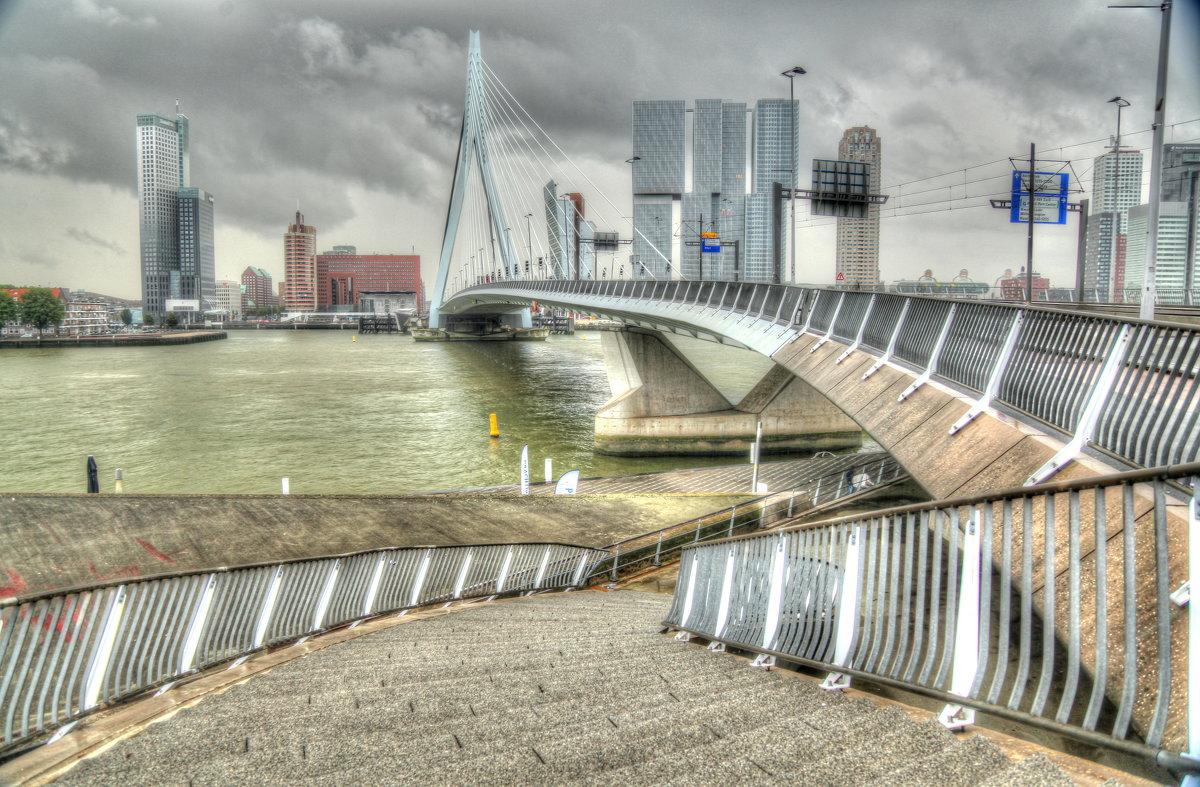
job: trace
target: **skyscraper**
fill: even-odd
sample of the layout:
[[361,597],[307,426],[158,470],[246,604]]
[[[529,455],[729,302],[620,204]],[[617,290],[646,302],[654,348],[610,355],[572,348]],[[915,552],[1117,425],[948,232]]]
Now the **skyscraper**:
[[154,114],[138,114],[136,125],[140,250],[144,312],[161,315],[165,311],[167,300],[187,303],[186,309],[201,312],[213,308],[215,296],[215,258],[213,238],[213,197],[205,192],[190,187],[189,120],[178,112],[174,119]]
[[[697,99],[694,104],[691,141],[692,179],[690,191],[685,187],[686,141],[686,107],[684,101],[636,101],[633,106],[633,204],[634,208],[633,275],[639,278],[670,278],[781,281],[787,279],[783,267],[785,220],[780,188],[791,185],[796,127],[795,105],[787,100],[758,100],[754,110],[752,166],[748,178],[746,104],[715,99]],[[703,233],[719,235],[720,252],[703,253],[701,243]]]
[[[1184,289],[1188,284],[1188,225],[1190,217],[1187,204],[1182,202],[1160,202],[1155,265],[1156,270],[1155,281],[1159,303],[1184,303]],[[1149,205],[1137,205],[1128,210],[1127,249],[1125,271],[1125,286],[1129,289],[1140,290],[1144,282]]]
[[[836,269],[839,283],[847,285],[875,285],[879,283],[879,206],[871,203],[867,208],[867,215],[862,218],[838,217],[837,222]],[[862,162],[868,165],[868,194],[879,194],[881,189],[881,141],[873,128],[863,126],[847,129],[838,144],[838,160]]]
[[681,100],[656,100],[633,102],[632,127],[633,233],[631,262],[633,269],[626,274],[638,278],[666,279],[672,277],[671,264],[675,201],[679,200],[684,190],[685,174],[684,140],[685,136],[685,102]]
[[[1186,206],[1187,247],[1186,252],[1186,287],[1195,289],[1200,283],[1196,268],[1197,248],[1200,243],[1200,144],[1164,144],[1162,180],[1162,201],[1167,202],[1179,202]],[[1200,291],[1193,294],[1191,303],[1200,302]]]
[[294,223],[289,226],[284,238],[284,308],[289,311],[315,311],[317,307],[316,264],[316,230],[314,226],[304,224],[304,215],[297,209]]
[[1084,294],[1086,299],[1104,302],[1122,299],[1124,290],[1130,286],[1125,282],[1123,249],[1125,241],[1128,209],[1141,203],[1142,154],[1138,150],[1114,149],[1094,159],[1093,182],[1084,263]]

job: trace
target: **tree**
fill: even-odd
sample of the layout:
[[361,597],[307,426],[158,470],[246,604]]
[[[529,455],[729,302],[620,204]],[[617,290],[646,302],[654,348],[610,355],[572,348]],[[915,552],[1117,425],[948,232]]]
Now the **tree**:
[[29,288],[22,296],[20,304],[20,320],[24,323],[37,328],[40,333],[52,325],[57,325],[62,322],[65,315],[65,305],[50,290],[43,288]]
[[7,292],[0,290],[0,326],[17,320],[19,315],[19,308],[16,300]]
[[127,327],[131,325],[133,321],[132,311],[128,308],[123,308],[119,314],[120,321]]
[[150,313],[144,313],[143,324],[147,326],[151,326],[155,324],[154,316]]
[[164,324],[166,327],[173,328],[179,324],[180,319],[177,312],[171,311],[172,312],[167,312],[164,318]]

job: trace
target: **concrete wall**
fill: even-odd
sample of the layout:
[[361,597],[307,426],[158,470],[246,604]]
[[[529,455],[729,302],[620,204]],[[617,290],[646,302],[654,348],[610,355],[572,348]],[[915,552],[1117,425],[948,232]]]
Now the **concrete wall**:
[[548,541],[600,547],[746,501],[748,497],[733,495],[628,495],[582,496],[434,495],[391,497],[292,496],[10,495],[0,496],[0,598],[108,580],[168,572],[328,555],[367,549],[402,546]]
[[597,413],[595,424],[596,450],[601,453],[623,455],[690,454],[746,454],[754,441],[757,421],[763,423],[764,453],[783,451],[816,451],[861,446],[861,429],[825,397],[777,365],[735,406],[729,402],[680,352],[657,331],[634,328],[601,334],[613,398]]

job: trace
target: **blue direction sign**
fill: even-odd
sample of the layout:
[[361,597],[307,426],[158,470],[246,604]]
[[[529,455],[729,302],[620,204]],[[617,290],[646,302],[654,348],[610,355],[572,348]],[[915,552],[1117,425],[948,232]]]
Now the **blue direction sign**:
[[701,235],[701,249],[702,253],[719,253],[721,249],[718,233],[710,232],[703,232]]
[[[1035,172],[1033,179],[1033,223],[1044,223],[1065,224],[1068,210],[1067,195],[1069,180],[1069,173],[1055,173]],[[1013,171],[1012,176],[1012,202],[1009,222],[1016,223],[1027,223],[1029,219],[1030,193],[1030,171]]]

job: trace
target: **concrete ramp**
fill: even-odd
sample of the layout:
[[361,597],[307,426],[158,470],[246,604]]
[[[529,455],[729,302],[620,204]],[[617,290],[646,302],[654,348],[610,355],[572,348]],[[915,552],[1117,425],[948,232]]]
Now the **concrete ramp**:
[[746,495],[647,495],[561,496],[478,495],[466,494],[391,496],[297,496],[3,495],[0,499],[0,598],[111,580],[170,572],[328,555],[368,549],[401,546],[547,541],[600,547],[748,500]]

